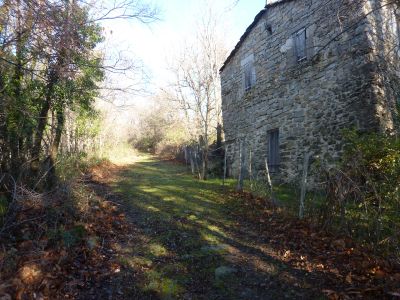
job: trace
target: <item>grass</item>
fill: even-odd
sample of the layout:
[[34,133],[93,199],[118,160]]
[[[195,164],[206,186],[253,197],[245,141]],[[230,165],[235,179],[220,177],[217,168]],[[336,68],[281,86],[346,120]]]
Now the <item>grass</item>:
[[160,162],[149,156],[143,155],[132,168],[124,169],[112,185],[115,192],[122,195],[133,220],[141,230],[146,239],[146,245],[140,246],[136,245],[127,251],[128,255],[121,259],[127,267],[135,269],[147,268],[146,277],[142,282],[140,287],[143,291],[152,292],[165,299],[175,299],[183,296],[185,292],[190,291],[214,298],[216,294],[220,297],[230,297],[238,287],[241,277],[234,274],[226,277],[226,281],[215,278],[216,269],[222,266],[229,266],[233,264],[226,257],[228,247],[227,243],[237,242],[228,229],[234,226],[235,220],[228,217],[225,190],[234,188],[235,180],[228,180],[223,187],[220,179],[212,179],[205,181],[198,181],[189,174],[184,166],[166,162]]
[[[266,209],[261,199],[230,193],[236,186],[236,180],[228,180],[223,187],[221,179],[212,179],[205,181],[199,181],[189,173],[185,166],[167,161],[160,161],[149,155],[138,155],[133,165],[123,168],[107,183],[123,202],[123,209],[136,230],[134,236],[140,236],[125,244],[119,258],[128,273],[135,273],[135,279],[125,286],[124,295],[135,295],[130,298],[153,299],[276,299],[286,298],[317,299],[325,299],[320,290],[332,284],[326,274],[303,265],[307,259],[307,250],[296,244],[299,240],[297,235],[306,234],[308,239],[309,228],[302,223],[296,223],[295,218]],[[281,205],[298,214],[298,194],[292,186],[275,186],[275,193]],[[306,208],[311,213],[313,207],[321,206],[322,198],[320,194],[307,193]],[[288,227],[291,231],[291,235],[297,242],[284,238]],[[288,260],[286,256],[287,249],[298,253]],[[245,190],[250,191],[250,182],[246,182]],[[295,264],[289,261],[294,258],[299,259]],[[254,188],[254,182],[252,192],[263,192]],[[315,256],[315,248],[310,256]],[[303,228],[299,231],[297,225]]]
[[[400,227],[400,220],[398,206],[393,204],[393,200],[389,201],[383,207],[383,212],[379,219],[376,208],[369,206],[368,210],[360,200],[356,200],[346,199],[342,215],[339,208],[335,206],[335,211],[327,211],[328,208],[332,208],[333,203],[329,204],[332,207],[327,207],[327,196],[325,191],[306,191],[305,204],[305,217],[311,222],[318,224],[333,233],[350,236],[362,244],[374,247],[376,252],[386,255],[391,254],[397,256],[399,252],[398,231]],[[285,212],[297,217],[299,212],[300,192],[300,187],[293,184],[280,184],[273,187],[274,191],[274,195],[279,205],[285,208]],[[264,181],[244,180],[244,190],[258,196],[268,198],[272,196],[269,188]]]
[[[274,197],[277,201],[280,206],[284,207],[287,212],[297,216],[299,211],[300,201],[300,187],[293,184],[280,184],[278,185],[274,185],[273,188]],[[316,212],[322,208],[325,198],[323,192],[307,191],[305,199],[305,216],[313,216]],[[270,189],[266,183],[261,180],[256,181],[244,180],[244,191],[251,193],[256,196],[259,196],[263,198],[271,198],[271,193]]]

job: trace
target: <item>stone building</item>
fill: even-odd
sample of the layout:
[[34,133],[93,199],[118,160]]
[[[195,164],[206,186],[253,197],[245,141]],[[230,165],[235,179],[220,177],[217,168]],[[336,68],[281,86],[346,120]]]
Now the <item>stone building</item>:
[[229,173],[236,176],[239,168],[240,148],[247,166],[251,164],[253,172],[265,169],[266,157],[273,177],[288,182],[297,179],[302,170],[304,157],[307,153],[331,161],[339,158],[342,150],[342,133],[344,128],[354,127],[361,130],[390,131],[396,129],[397,99],[396,89],[398,76],[399,30],[397,13],[393,6],[385,5],[386,1],[362,0],[282,0],[267,5],[255,18],[221,68],[222,107]]

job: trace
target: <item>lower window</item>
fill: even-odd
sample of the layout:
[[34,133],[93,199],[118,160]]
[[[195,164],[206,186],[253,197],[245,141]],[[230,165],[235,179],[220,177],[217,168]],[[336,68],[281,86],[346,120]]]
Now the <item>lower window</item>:
[[279,146],[279,129],[276,129],[268,131],[268,165],[270,172],[278,172],[279,170],[280,163]]

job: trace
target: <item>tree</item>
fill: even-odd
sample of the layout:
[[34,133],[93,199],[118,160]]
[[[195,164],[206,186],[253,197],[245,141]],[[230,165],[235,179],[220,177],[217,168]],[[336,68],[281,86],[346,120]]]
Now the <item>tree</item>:
[[134,117],[136,121],[131,128],[131,136],[130,141],[136,149],[143,151],[148,151],[162,156],[173,157],[178,153],[182,146],[188,143],[188,136],[186,128],[186,123],[180,111],[171,106],[164,98],[165,94],[161,93],[148,100],[152,102],[152,104],[143,110],[139,115]]
[[129,67],[121,66],[118,61],[109,65],[105,63],[104,54],[97,48],[103,40],[102,22],[118,19],[135,19],[145,23],[156,19],[156,10],[148,5],[136,0],[113,1],[112,6],[104,6],[98,2],[89,2],[81,0],[0,0],[0,159],[0,173],[9,173],[23,181],[28,178],[35,180],[44,177],[51,187],[55,181],[55,164],[65,127],[66,119],[73,115],[66,112],[77,110],[80,116],[95,109],[93,105],[101,89],[100,85],[107,72],[125,72]]
[[175,64],[171,66],[170,70],[174,76],[173,82],[171,82],[168,92],[171,101],[178,102],[187,120],[187,124],[193,124],[191,132],[193,139],[198,138],[202,151],[202,169],[201,176],[203,180],[207,179],[208,165],[209,147],[212,141],[214,132],[221,120],[221,102],[219,70],[226,56],[227,52],[223,42],[224,40],[223,36],[219,30],[221,29],[218,25],[219,17],[211,5],[205,9],[205,13],[200,19],[196,33],[194,35],[194,40],[186,41],[185,45],[182,50],[182,54],[178,57]]

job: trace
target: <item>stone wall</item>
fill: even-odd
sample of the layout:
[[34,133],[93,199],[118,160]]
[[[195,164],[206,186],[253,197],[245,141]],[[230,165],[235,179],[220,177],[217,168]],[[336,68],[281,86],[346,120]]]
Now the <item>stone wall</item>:
[[[252,164],[255,171],[264,169],[268,148],[267,131],[279,128],[280,140],[279,144],[281,165],[279,174],[272,175],[286,182],[298,179],[302,169],[303,159],[307,152],[327,160],[336,160],[340,155],[342,148],[341,132],[345,128],[355,127],[367,130],[376,130],[382,126],[377,110],[379,99],[375,94],[378,87],[376,75],[377,67],[371,55],[371,45],[368,33],[368,19],[360,21],[359,17],[366,8],[355,0],[349,0],[348,5],[342,0],[286,0],[279,4],[268,5],[264,12],[259,15],[257,21],[225,64],[221,72],[222,94],[222,103],[225,138],[230,145],[228,149],[229,174],[236,175],[238,171],[239,155],[239,140],[245,140],[247,165],[250,151],[252,152]],[[307,59],[301,62],[297,62],[294,49],[293,34],[303,28],[307,30]],[[244,88],[244,71],[241,62],[250,55],[254,56],[256,83],[248,92]]]

